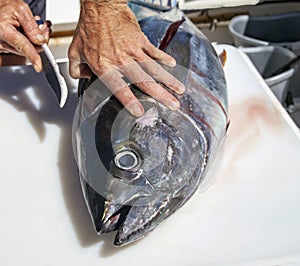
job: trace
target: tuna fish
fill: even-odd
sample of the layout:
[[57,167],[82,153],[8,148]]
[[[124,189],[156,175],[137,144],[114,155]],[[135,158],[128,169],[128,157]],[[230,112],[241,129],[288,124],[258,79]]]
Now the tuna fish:
[[83,192],[96,232],[100,234],[116,231],[114,244],[118,246],[125,245],[143,237],[187,202],[212,170],[211,163],[220,164],[220,160],[215,159],[225,138],[228,121],[227,116],[227,89],[222,65],[212,45],[202,33],[179,11],[175,9],[160,15],[153,16],[140,20],[141,29],[155,46],[162,48],[177,60],[177,68],[165,68],[185,85],[187,91],[181,96],[176,95],[182,105],[178,111],[172,111],[140,91],[131,83],[131,88],[144,106],[145,114],[138,118],[131,116],[99,79],[86,84],[87,88],[80,98],[73,125],[73,146],[80,173]]

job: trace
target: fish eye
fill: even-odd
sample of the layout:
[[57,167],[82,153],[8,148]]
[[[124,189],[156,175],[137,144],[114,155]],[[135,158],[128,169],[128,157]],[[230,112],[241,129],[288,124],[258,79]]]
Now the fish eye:
[[114,162],[117,167],[122,170],[128,170],[126,171],[135,170],[136,168],[140,163],[140,159],[136,153],[134,151],[130,150],[120,150],[116,155],[114,159]]

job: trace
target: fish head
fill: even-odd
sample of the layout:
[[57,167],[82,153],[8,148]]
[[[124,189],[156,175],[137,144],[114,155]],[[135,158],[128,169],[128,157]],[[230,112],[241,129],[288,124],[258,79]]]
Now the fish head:
[[[132,89],[145,109],[144,115],[138,118],[131,115],[118,101],[114,96],[105,97],[98,106],[91,106],[91,99],[99,99],[98,93],[103,90],[96,87],[101,85],[101,81],[96,80],[89,88],[80,104],[81,117],[87,116],[77,124],[75,140],[78,154],[84,155],[84,159],[79,159],[78,163],[82,178],[102,199],[100,211],[90,206],[90,213],[97,212],[98,216],[92,215],[94,222],[99,224],[97,230],[99,234],[116,231],[115,245],[123,245],[139,239],[152,230],[187,201],[196,189],[205,171],[207,158],[209,150],[209,143],[204,133],[189,115],[182,110],[172,111],[152,98],[139,91],[132,85]],[[86,192],[84,197],[88,198],[92,196]],[[90,115],[86,114],[93,109]]]

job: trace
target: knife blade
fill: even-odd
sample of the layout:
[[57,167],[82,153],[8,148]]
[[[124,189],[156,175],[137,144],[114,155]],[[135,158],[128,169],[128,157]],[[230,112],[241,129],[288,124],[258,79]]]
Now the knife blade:
[[[47,81],[54,92],[59,102],[59,105],[61,109],[65,104],[67,99],[68,93],[68,88],[65,80],[61,73],[58,65],[56,62],[55,58],[47,44],[43,44],[42,47],[43,51],[40,53],[41,61],[42,59],[43,71],[44,73]],[[36,20],[37,24],[40,26],[44,24],[44,20]]]
[[44,73],[47,81],[50,86],[54,92],[59,102],[59,105],[61,109],[65,104],[67,99],[68,94],[68,90],[66,82],[64,78],[60,72],[59,67],[50,49],[47,44],[43,44],[45,45],[42,45],[43,50],[40,54],[41,60],[42,60],[43,70]]

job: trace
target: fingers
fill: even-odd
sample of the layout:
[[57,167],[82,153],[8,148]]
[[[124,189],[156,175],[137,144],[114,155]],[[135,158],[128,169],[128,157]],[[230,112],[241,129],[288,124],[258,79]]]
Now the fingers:
[[185,86],[177,79],[167,71],[161,67],[162,66],[153,60],[155,60],[167,66],[172,67],[176,67],[176,60],[172,57],[166,53],[160,50],[151,44],[149,40],[147,39],[143,48],[143,51],[149,55],[144,54],[139,60],[141,62],[139,63],[147,73],[157,81],[162,83],[178,94],[183,94],[185,90]]
[[10,25],[8,25],[6,29],[5,35],[4,33],[2,37],[2,38],[5,43],[7,43],[7,47],[11,47],[15,50],[10,49],[10,51],[20,55],[23,55],[27,57],[29,61],[30,61],[37,72],[40,72],[42,69],[42,65],[40,57],[38,53],[32,43],[21,33],[16,30],[17,29]]
[[161,65],[154,61],[149,58],[147,61],[145,60],[139,63],[146,72],[158,82],[162,83],[172,90],[176,93],[179,94],[183,94],[185,90],[185,86],[177,79],[162,67]]
[[81,58],[79,53],[77,53],[77,49],[72,45],[71,45],[68,52],[69,62],[69,72],[71,77],[75,79],[83,78],[87,78],[89,79],[91,78],[93,73],[92,72],[88,65],[88,64],[82,62]]
[[5,42],[1,40],[0,41],[0,53],[11,53],[19,55],[15,48]]
[[[42,66],[41,59],[35,46],[39,46],[42,45],[48,41],[50,34],[50,30],[49,28],[41,30],[37,24],[35,19],[33,16],[29,7],[25,2],[21,1],[17,2],[11,1],[3,5],[2,8],[3,13],[1,14],[0,27],[0,39],[2,44],[2,48],[7,50],[5,52],[12,52],[21,55],[25,56],[30,61],[37,72],[39,72],[42,70]],[[17,30],[22,27],[23,33],[22,33]]]
[[118,70],[114,69],[109,71],[108,71],[103,75],[100,76],[100,78],[104,83],[111,91],[114,95],[121,103],[133,116],[140,117],[144,112],[143,106],[142,105],[135,96],[129,87],[127,83],[123,80],[122,75]]
[[88,78],[89,80],[92,76],[92,72],[87,64],[79,62],[79,61],[70,60],[69,63],[69,68],[70,76],[75,79],[84,78]]
[[138,117],[142,115],[144,112],[143,106],[135,96],[130,89],[128,85],[123,79],[123,75],[131,81],[131,83],[135,85],[147,94],[165,105],[172,110],[177,110],[180,106],[179,102],[175,97],[162,87],[151,77],[135,62],[125,65],[117,69],[107,71],[102,76],[98,75],[115,96],[125,107],[131,114]]
[[69,60],[69,67],[70,75],[74,78],[91,78],[93,72],[102,80],[120,102],[133,115],[138,117],[143,114],[144,110],[142,105],[132,92],[127,83],[123,79],[124,76],[139,88],[147,94],[165,105],[172,110],[177,110],[180,105],[178,100],[164,88],[156,82],[160,82],[163,83],[176,93],[182,94],[184,91],[184,85],[173,76],[165,70],[157,63],[147,56],[144,56],[143,61],[134,62],[131,58],[127,59],[130,63],[118,67],[114,65],[108,65],[104,67],[104,64],[101,65],[95,61],[92,70],[81,56],[80,49],[81,42],[73,39],[73,42],[70,47],[68,52]]
[[36,22],[35,18],[34,18],[28,5],[23,5],[14,11],[17,20],[19,21],[20,25],[23,29],[25,34],[30,41],[31,42],[36,45],[43,45],[47,41],[41,30]]
[[[45,20],[43,24],[39,25],[38,24],[40,31],[41,29],[42,34],[45,38],[47,43],[49,42],[50,37],[52,30],[51,32],[51,28],[52,24],[51,21],[47,20]],[[42,19],[38,16],[36,16],[34,17],[36,21]]]
[[15,38],[16,39],[12,42],[19,52],[20,54],[25,55],[25,56],[32,64],[36,72],[38,72],[38,73],[42,71],[42,64],[41,59],[36,49],[29,40],[25,37],[21,35],[16,35]]
[[147,54],[152,58],[160,62],[165,65],[169,66],[170,67],[175,67],[176,65],[176,60],[172,57],[161,50],[152,45],[150,41],[145,37],[146,38],[145,43],[143,49],[143,51]]
[[121,71],[123,75],[127,77],[127,78],[144,92],[165,105],[172,110],[177,110],[179,107],[179,103],[177,99],[171,94],[166,90],[163,88],[150,76],[140,67],[138,63],[134,62],[125,66],[122,66]]

